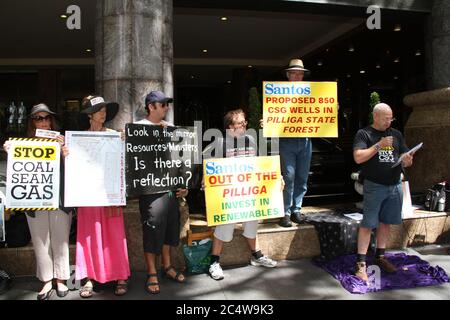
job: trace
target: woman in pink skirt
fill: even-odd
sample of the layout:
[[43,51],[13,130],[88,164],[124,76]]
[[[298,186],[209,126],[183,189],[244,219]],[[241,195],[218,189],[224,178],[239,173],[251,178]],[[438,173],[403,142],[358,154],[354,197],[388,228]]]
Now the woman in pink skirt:
[[[93,294],[93,280],[99,283],[116,281],[114,293],[121,296],[128,292],[127,281],[130,275],[126,238],[122,208],[118,207],[78,207],[76,258],[76,272],[75,276],[77,280],[84,280],[80,292],[81,298],[90,298]],[[96,96],[88,96],[83,101],[82,115],[88,131],[104,131],[111,130],[104,127],[104,123],[113,119],[118,110],[118,103],[106,103],[102,97]]]

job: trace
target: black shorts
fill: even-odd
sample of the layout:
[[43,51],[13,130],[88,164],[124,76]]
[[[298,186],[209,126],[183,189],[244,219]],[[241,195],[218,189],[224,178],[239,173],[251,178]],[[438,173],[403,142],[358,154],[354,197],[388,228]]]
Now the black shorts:
[[178,246],[180,239],[180,217],[179,204],[175,194],[171,192],[166,193],[145,195],[139,197],[139,205],[143,230],[143,245],[145,253],[161,254],[163,245]]

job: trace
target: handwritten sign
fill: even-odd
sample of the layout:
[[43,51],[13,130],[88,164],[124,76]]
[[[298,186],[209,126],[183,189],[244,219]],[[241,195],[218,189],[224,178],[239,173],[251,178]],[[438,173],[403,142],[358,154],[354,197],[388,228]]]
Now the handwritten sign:
[[174,127],[172,126],[164,128],[160,126],[137,124],[126,124],[126,160],[127,194],[130,196],[159,193],[176,190],[182,188],[191,188],[198,181],[195,177],[195,173],[199,166],[194,163],[199,154],[198,140],[197,133],[194,127]]

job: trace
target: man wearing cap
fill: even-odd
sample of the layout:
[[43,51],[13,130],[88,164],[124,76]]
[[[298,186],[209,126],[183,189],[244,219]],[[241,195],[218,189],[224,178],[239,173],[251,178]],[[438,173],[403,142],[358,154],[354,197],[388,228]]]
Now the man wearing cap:
[[[180,238],[180,214],[178,200],[175,198],[187,196],[187,190],[181,189],[176,192],[176,197],[174,197],[173,192],[169,192],[145,195],[141,195],[139,199],[139,205],[143,230],[143,242],[145,259],[147,264],[147,280],[145,286],[146,291],[152,294],[156,294],[160,292],[159,284],[156,267],[156,256],[162,253],[162,263],[164,268],[165,276],[174,281],[181,283],[185,281],[185,276],[171,265],[170,248],[178,246]],[[164,93],[160,91],[152,91],[145,97],[145,108],[148,116],[135,124],[173,126],[173,124],[166,122],[164,119],[169,109],[169,103],[173,103],[173,99],[166,97]]]
[[[312,146],[310,138],[280,138],[280,146],[281,168],[285,184],[283,193],[285,216],[279,220],[279,225],[283,227],[292,227],[291,221],[297,223],[301,223],[303,219],[301,215],[302,202],[307,190],[307,181],[310,168],[310,164],[312,153]],[[305,69],[302,60],[298,59],[291,59],[289,66],[286,70],[286,75],[289,81],[303,81],[304,74],[310,71]]]

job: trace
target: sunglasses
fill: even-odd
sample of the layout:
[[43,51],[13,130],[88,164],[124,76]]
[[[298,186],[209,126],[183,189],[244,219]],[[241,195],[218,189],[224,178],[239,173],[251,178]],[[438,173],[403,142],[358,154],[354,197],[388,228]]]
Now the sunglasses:
[[32,117],[33,120],[37,122],[39,122],[49,120],[51,119],[51,115],[48,115],[43,117],[41,116]]

